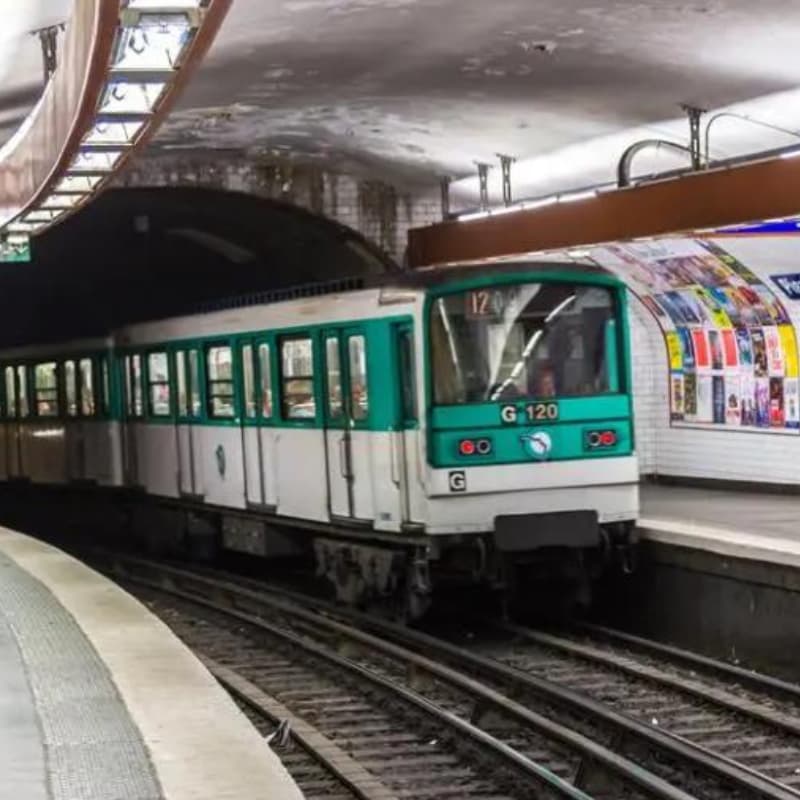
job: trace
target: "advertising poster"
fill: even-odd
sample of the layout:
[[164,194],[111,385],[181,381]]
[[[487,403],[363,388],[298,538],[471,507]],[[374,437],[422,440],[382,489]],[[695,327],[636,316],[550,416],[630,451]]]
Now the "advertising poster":
[[684,376],[681,374],[673,374],[671,377],[671,407],[673,415],[682,419],[685,413],[684,392]]
[[685,373],[684,380],[684,411],[687,418],[695,419],[698,413],[697,402],[697,382],[695,372]]
[[770,378],[769,382],[770,402],[770,426],[776,428],[785,428],[784,392],[784,383],[782,378]]
[[723,348],[724,362],[724,368],[729,369],[738,367],[738,356],[736,338],[734,331],[729,329],[721,331]]
[[683,369],[688,370],[694,369],[695,365],[694,349],[692,339],[691,332],[686,328],[676,328],[676,332],[680,338],[683,358]]
[[739,426],[743,424],[742,418],[741,397],[741,380],[739,376],[735,374],[725,377],[725,400],[726,404],[725,417],[726,425]]
[[785,377],[790,378],[794,378],[798,377],[798,353],[796,339],[793,327],[789,325],[782,325],[778,328],[784,360]]
[[752,372],[744,372],[740,378],[740,403],[742,412],[741,421],[742,426],[749,427],[756,427],[755,390],[755,379]]
[[778,328],[774,327],[768,327],[764,329],[764,335],[767,354],[768,370],[769,375],[775,377],[784,375],[784,362],[780,336]]
[[714,424],[725,424],[726,420],[726,403],[724,379],[722,376],[714,376],[712,379],[713,418]]
[[666,334],[666,338],[670,364],[670,369],[674,371],[682,370],[683,366],[683,354],[680,336],[675,332],[670,331]]
[[706,330],[692,330],[692,337],[695,359],[696,367],[699,371],[711,368],[711,359]]
[[753,356],[751,338],[748,330],[744,328],[738,328],[736,331],[737,346],[740,363],[743,368],[748,368],[752,369],[753,363]]
[[755,382],[756,392],[756,425],[761,428],[766,428],[770,427],[770,416],[769,379],[765,378],[756,378]]
[[658,321],[665,339],[668,356],[672,424],[758,429],[764,431],[800,431],[800,357],[796,331],[780,294],[717,242],[681,237],[665,238],[592,248],[595,262],[620,274]]
[[753,354],[754,375],[758,378],[762,378],[768,376],[768,360],[766,348],[766,343],[763,330],[757,328],[750,331]]
[[786,427],[795,430],[800,429],[800,381],[796,378],[787,378],[784,382],[784,398]]
[[721,333],[717,329],[712,329],[707,332],[711,357],[711,369],[714,371],[721,371],[723,368],[723,355]]
[[713,380],[711,375],[702,375],[697,377],[697,421],[703,423],[713,423],[714,416],[713,409]]

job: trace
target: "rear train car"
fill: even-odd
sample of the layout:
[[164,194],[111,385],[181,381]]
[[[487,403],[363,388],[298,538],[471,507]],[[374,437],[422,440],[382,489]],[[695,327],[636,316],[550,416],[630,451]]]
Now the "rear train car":
[[625,565],[638,509],[638,472],[634,450],[629,347],[624,286],[597,267],[554,261],[545,263],[491,264],[411,273],[387,279],[383,285],[254,304],[126,327],[107,340],[0,352],[3,380],[1,477],[49,485],[87,484],[138,499],[140,524],[151,533],[197,549],[221,547],[262,557],[314,550],[319,572],[330,579],[341,599],[351,602],[391,601],[417,616],[425,611],[437,580],[507,586],[521,575],[596,575],[616,559]]

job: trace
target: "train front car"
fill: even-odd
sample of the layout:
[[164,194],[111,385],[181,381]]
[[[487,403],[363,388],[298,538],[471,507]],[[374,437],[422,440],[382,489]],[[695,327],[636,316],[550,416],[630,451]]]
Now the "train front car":
[[611,275],[591,266],[556,264],[493,267],[490,271],[459,273],[428,289],[424,313],[424,353],[427,414],[426,531],[436,543],[432,566],[438,578],[476,578],[506,587],[562,577],[585,598],[592,579],[615,560],[627,568],[638,509],[638,469],[634,450],[629,337],[624,286]]

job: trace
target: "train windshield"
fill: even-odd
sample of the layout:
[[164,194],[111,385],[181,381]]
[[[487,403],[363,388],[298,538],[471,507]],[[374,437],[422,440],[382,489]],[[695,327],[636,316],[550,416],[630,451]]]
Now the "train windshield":
[[572,397],[605,393],[613,390],[610,372],[616,374],[616,365],[607,363],[616,356],[614,297],[606,287],[563,283],[527,283],[517,285],[489,287],[438,297],[431,305],[430,326],[434,403],[444,405],[506,401],[523,398]]

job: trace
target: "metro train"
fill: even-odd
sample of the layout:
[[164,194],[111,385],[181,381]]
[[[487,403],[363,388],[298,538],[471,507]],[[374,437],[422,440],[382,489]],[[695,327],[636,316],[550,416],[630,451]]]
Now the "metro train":
[[539,261],[492,263],[401,273],[378,281],[316,286],[228,303],[208,312],[123,327],[102,339],[0,351],[0,481],[64,488],[74,484],[160,510],[169,530],[147,522],[148,535],[175,535],[188,549],[237,551],[263,557],[313,551],[319,575],[329,578],[342,601],[364,605],[387,603],[416,618],[429,608],[433,585],[454,581],[506,588],[530,573],[591,576],[629,560],[638,508],[638,474],[633,435],[630,345],[624,285],[608,272],[564,257]]

